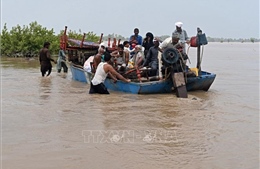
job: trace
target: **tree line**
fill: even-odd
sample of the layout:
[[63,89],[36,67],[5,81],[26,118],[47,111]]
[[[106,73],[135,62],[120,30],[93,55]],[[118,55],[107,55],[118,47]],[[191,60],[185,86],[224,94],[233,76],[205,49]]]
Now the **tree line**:
[[[6,23],[5,23],[0,35],[1,43],[1,56],[7,56],[18,57],[22,56],[31,57],[38,56],[39,51],[42,47],[44,42],[48,41],[51,43],[50,50],[52,54],[57,54],[59,49],[60,38],[63,34],[65,30],[61,30],[57,36],[52,28],[49,30],[41,25],[35,21],[27,25],[22,26],[18,25],[11,28],[12,29],[8,31]],[[250,42],[254,43],[255,42],[259,42],[259,39],[252,38],[248,39],[215,38],[207,37],[208,41],[211,42]],[[67,33],[68,37],[75,39],[82,40],[83,36],[83,32],[81,30],[77,31],[68,30]],[[114,33],[103,37],[103,41],[108,40],[108,38],[111,38],[111,42],[114,38],[118,39],[116,40],[121,39],[121,43],[122,42],[130,39]],[[85,40],[94,42],[98,42],[100,37],[96,35],[96,34],[92,32],[87,32],[85,38]],[[166,39],[170,35],[165,35],[158,37],[162,40]]]
[[[1,56],[19,57],[23,56],[28,57],[33,57],[38,56],[39,50],[43,47],[43,43],[47,41],[51,43],[50,48],[50,52],[53,54],[57,54],[59,49],[60,43],[60,38],[63,34],[65,30],[61,30],[59,34],[55,36],[55,33],[53,29],[48,30],[47,28],[39,24],[35,21],[26,26],[26,25],[22,26],[18,25],[13,27],[9,31],[7,28],[7,24],[5,23],[0,35],[1,43]],[[68,30],[67,34],[69,38],[77,39],[81,40],[83,38],[83,34],[80,29],[79,32]],[[84,40],[96,42],[99,40],[99,36],[98,36],[92,32],[87,32]]]

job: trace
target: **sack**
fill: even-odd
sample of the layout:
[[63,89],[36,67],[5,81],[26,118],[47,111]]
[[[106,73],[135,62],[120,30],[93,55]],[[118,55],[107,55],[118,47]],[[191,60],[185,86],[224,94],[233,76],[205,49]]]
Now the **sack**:
[[198,37],[195,36],[191,37],[190,42],[190,46],[193,47],[197,47],[197,38]]
[[201,34],[199,34],[197,35],[198,39],[197,40],[197,44],[201,45],[205,45],[208,44],[208,43],[205,33]]

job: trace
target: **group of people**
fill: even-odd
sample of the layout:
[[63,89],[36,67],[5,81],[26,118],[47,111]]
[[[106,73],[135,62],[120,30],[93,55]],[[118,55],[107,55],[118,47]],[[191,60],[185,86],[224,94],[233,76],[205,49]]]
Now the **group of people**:
[[[159,52],[163,52],[167,48],[172,48],[176,49],[180,53],[181,57],[178,61],[181,64],[185,65],[188,58],[186,53],[185,44],[190,42],[186,31],[182,29],[182,22],[175,22],[176,29],[172,34],[172,36],[163,41],[157,38],[154,38],[154,35],[150,32],[146,33],[146,37],[143,39],[139,34],[139,29],[137,28],[134,29],[134,34],[130,36],[129,41],[125,41],[117,46],[117,50],[110,53],[106,51],[104,46],[101,46],[97,55],[91,57],[85,62],[84,66],[85,70],[94,73],[94,76],[91,82],[90,94],[95,93],[109,93],[104,85],[104,81],[108,74],[111,78],[116,82],[118,78],[125,82],[130,82],[130,80],[123,77],[119,72],[125,72],[129,68],[133,68],[140,69],[147,66],[151,68],[148,76],[158,76],[159,72],[159,60],[162,60],[158,57]],[[93,66],[91,70],[91,62],[93,62]],[[103,61],[101,60],[102,56],[105,57]]]
[[[105,46],[100,46],[97,54],[88,58],[85,62],[83,67],[90,75],[94,75],[91,78],[91,86],[89,92],[90,94],[97,93],[105,94],[109,94],[104,84],[106,77],[109,76],[116,82],[117,78],[127,83],[131,81],[123,77],[119,72],[125,71],[128,68],[134,68],[139,69],[147,66],[151,68],[148,76],[158,76],[159,72],[159,66],[161,58],[158,57],[159,52],[163,52],[167,48],[174,48],[178,50],[182,55],[180,61],[186,64],[186,60],[188,59],[185,48],[185,43],[189,43],[189,39],[186,31],[182,29],[183,22],[176,22],[175,24],[176,28],[172,34],[172,36],[162,41],[154,36],[151,32],[146,33],[146,37],[143,39],[139,34],[139,29],[137,28],[134,29],[134,34],[130,36],[129,41],[125,41],[117,46],[117,50],[111,52],[107,51]],[[50,43],[46,42],[40,52],[41,73],[43,77],[47,72],[47,76],[50,75],[52,66],[51,65],[51,61],[55,63],[57,62],[50,58],[49,49]],[[58,64],[57,65],[57,71],[60,72],[63,67],[64,72],[67,72],[66,59],[64,51],[61,49],[59,52]]]
[[181,22],[176,22],[175,24],[176,28],[173,32],[171,37],[168,38],[163,41],[159,39],[154,37],[154,36],[151,32],[147,32],[145,38],[143,39],[139,34],[139,29],[137,28],[134,29],[134,34],[130,36],[129,41],[125,41],[123,44],[129,53],[129,63],[126,62],[126,65],[130,63],[130,64],[133,63],[133,67],[139,67],[137,68],[147,67],[147,66],[151,68],[151,71],[149,72],[149,76],[158,76],[161,70],[159,70],[159,66],[161,58],[158,58],[158,52],[163,53],[163,51],[167,48],[173,48],[178,49],[179,53],[181,54],[181,58],[185,65],[188,58],[188,57],[186,53],[186,43],[188,44],[190,43],[189,38],[186,31],[182,29],[183,23]]

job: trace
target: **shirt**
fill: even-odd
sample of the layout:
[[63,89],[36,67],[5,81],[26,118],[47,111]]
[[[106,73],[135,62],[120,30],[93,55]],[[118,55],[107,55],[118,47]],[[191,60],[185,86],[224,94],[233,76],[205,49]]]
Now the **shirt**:
[[126,61],[125,56],[125,52],[122,53],[124,54],[116,58],[117,62],[117,64],[121,64],[119,65],[125,64],[125,59]]
[[150,48],[147,54],[146,60],[145,61],[143,65],[144,66],[148,65],[150,62],[154,62],[158,63],[158,47],[154,47],[154,46]]
[[183,46],[181,45],[182,44],[178,42],[177,44],[173,45],[172,42],[172,37],[168,37],[170,38],[165,39],[160,45],[159,47],[163,50],[167,48],[175,48],[179,45]]
[[168,44],[172,43],[172,37],[169,37],[165,39],[159,46],[162,50],[166,48]]
[[138,51],[136,54],[135,53],[132,59],[132,60],[134,63],[134,65],[139,66],[141,65],[137,65],[138,61],[138,60],[142,58],[143,61],[144,59],[144,55],[142,51]]
[[189,39],[187,34],[185,30],[182,29],[181,33],[180,31],[179,33],[176,29],[174,32],[174,33],[178,33],[179,35],[180,40],[179,41],[181,44],[183,48],[183,52],[186,53],[186,46],[185,42]]
[[[135,37],[138,43],[138,44],[135,45],[142,45],[142,36],[138,35],[139,36]],[[131,45],[132,47],[131,43],[132,37],[136,35],[131,35],[129,39],[130,45],[130,49],[132,49],[132,48]]]
[[57,62],[57,68],[58,70],[62,68],[61,66],[61,62],[67,63],[66,62],[66,56],[64,50],[59,50],[59,52]]
[[89,63],[93,62],[94,56],[91,56],[85,61],[84,66],[83,66],[85,71],[91,73],[91,64]]
[[189,39],[186,31],[182,29],[181,33],[180,31],[179,33],[176,29],[174,32],[174,33],[178,33],[179,34],[180,42],[180,43],[184,43]]
[[44,49],[41,49],[39,54],[40,56],[39,55],[39,60],[41,65],[50,65],[51,66],[50,52],[49,51],[47,48],[42,48]]
[[104,82],[106,78],[108,73],[106,73],[103,67],[103,66],[108,63],[104,62],[100,62],[98,66],[95,74],[94,77],[91,82],[92,82],[93,85],[97,85],[103,83],[104,83]]

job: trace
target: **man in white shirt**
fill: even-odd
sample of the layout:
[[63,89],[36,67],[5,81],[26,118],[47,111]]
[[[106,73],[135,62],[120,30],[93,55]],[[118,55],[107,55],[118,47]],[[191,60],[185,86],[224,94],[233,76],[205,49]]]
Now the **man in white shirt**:
[[106,62],[101,62],[99,63],[95,73],[94,77],[91,82],[91,86],[89,92],[89,94],[99,93],[102,94],[109,94],[106,87],[105,88],[104,82],[108,74],[110,74],[111,78],[116,82],[117,81],[116,77],[123,81],[127,83],[130,82],[130,79],[127,79],[125,78],[117,72],[116,71],[109,63],[111,59],[111,55],[109,53],[105,53],[104,57],[104,61]]
[[176,29],[173,33],[174,35],[175,33],[179,34],[179,41],[183,47],[183,52],[186,53],[186,45],[185,43],[189,44],[190,42],[189,38],[188,37],[187,33],[183,28],[182,30],[183,23],[181,22],[177,22],[175,23]]

